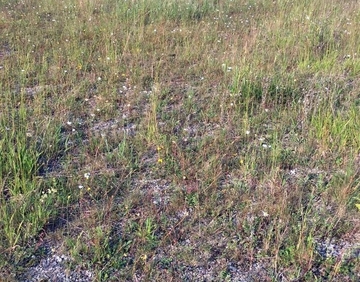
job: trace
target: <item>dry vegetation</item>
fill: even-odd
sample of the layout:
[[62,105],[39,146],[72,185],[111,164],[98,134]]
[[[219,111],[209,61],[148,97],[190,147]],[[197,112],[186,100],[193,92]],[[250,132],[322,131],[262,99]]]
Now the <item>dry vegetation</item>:
[[199,1],[143,0],[135,1],[47,0],[11,1],[1,0],[0,5],[0,274],[7,281],[22,281],[27,270],[54,253],[72,258],[65,264],[69,271],[90,270],[95,281],[359,281],[359,210],[355,207],[360,201],[360,36],[360,3],[351,0],[280,1],[207,0]]

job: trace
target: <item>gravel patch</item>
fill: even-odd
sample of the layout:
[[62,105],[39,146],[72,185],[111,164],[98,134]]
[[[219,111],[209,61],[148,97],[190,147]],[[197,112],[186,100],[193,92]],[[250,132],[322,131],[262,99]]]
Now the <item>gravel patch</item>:
[[69,271],[64,263],[65,263],[71,259],[65,256],[53,255],[49,257],[41,260],[40,264],[35,267],[30,267],[19,281],[28,282],[48,281],[69,282],[74,282],[72,281],[81,282],[85,282],[94,281],[94,276],[90,271],[86,270],[79,270]]
[[27,269],[25,273],[20,276],[17,281],[26,282],[54,281],[61,282],[88,282],[95,281],[94,275],[91,271],[83,269],[79,267],[70,267],[71,264],[73,264],[73,259],[69,256],[62,254],[60,254],[47,248],[48,250],[48,254],[45,258],[41,259],[38,264]]

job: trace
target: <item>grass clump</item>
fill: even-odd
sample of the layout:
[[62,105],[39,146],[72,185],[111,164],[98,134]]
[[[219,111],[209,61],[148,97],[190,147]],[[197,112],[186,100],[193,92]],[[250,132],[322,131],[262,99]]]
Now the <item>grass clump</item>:
[[58,267],[76,277],[84,268],[92,273],[87,279],[97,281],[173,280],[177,281],[300,280],[358,280],[359,195],[359,41],[356,28],[359,24],[359,4],[355,1],[333,1],[331,6],[324,0],[308,3],[277,1],[144,1],[41,0],[20,2],[4,1],[0,3],[0,204],[0,275],[9,280],[22,281],[30,275],[43,280],[42,274],[32,272],[44,259],[62,255],[67,258]]

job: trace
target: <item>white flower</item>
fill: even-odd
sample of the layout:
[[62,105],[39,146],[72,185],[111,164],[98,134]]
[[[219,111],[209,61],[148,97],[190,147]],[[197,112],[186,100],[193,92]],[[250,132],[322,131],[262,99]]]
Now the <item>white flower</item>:
[[85,173],[84,176],[87,180],[88,179],[90,178],[90,173]]

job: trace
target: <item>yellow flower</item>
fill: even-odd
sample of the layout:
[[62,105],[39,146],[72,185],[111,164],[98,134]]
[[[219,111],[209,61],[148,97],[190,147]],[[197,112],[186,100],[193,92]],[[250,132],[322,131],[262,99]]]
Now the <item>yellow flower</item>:
[[163,161],[160,157],[158,160],[158,163],[162,163]]
[[147,260],[147,255],[145,254],[141,256],[141,259],[145,261]]

